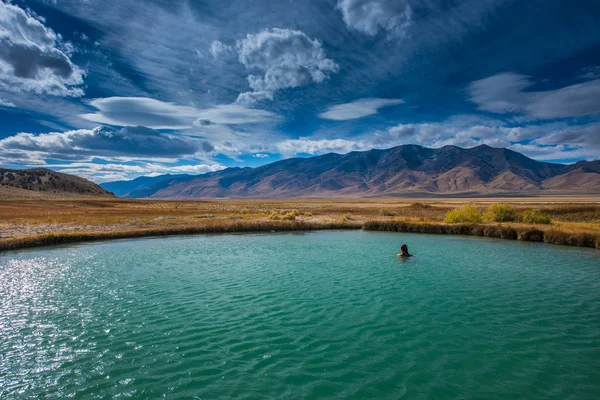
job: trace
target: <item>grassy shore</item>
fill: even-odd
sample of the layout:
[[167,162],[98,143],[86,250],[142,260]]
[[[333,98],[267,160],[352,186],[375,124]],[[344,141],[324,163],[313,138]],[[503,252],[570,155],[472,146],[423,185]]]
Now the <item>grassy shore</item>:
[[[444,234],[459,234],[600,248],[600,197],[581,197],[573,198],[555,197],[551,198],[528,198],[430,199],[322,200],[236,200],[172,201],[126,200],[122,199],[6,200],[0,201],[0,251],[45,245],[109,239],[183,234],[239,232],[258,232],[329,229],[359,229]],[[541,211],[550,217],[551,224],[499,223],[468,223],[448,224],[443,222],[447,213],[468,202],[483,213],[492,204],[508,204],[520,213],[529,210]]]

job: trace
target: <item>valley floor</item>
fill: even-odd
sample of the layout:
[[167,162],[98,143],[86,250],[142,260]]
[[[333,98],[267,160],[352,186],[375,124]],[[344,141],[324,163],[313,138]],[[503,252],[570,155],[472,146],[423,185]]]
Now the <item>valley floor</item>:
[[[0,200],[0,250],[6,250],[54,244],[106,239],[177,234],[327,229],[369,229],[434,233],[467,234],[600,248],[600,196],[557,197],[450,199],[429,199],[283,200],[224,200],[168,201],[112,199],[58,199]],[[467,224],[445,224],[443,220],[448,211],[468,203],[484,211],[491,204],[509,204],[520,210],[534,209],[543,211],[552,217],[551,225],[533,225],[513,223]]]

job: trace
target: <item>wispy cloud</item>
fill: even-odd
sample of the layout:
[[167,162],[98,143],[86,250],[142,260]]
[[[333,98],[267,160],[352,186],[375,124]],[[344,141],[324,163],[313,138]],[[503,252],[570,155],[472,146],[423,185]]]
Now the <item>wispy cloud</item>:
[[115,125],[120,126],[135,125],[139,125],[157,129],[185,129],[190,127],[194,119],[199,117],[198,112],[194,107],[183,106],[168,102],[164,102],[154,99],[138,97],[109,97],[90,101],[90,105],[99,110],[95,113],[82,114],[81,118],[98,123]]
[[347,103],[335,105],[330,107],[324,113],[319,114],[319,118],[333,120],[348,120],[357,119],[377,113],[380,108],[394,105],[403,104],[405,100],[399,99],[367,98],[363,99],[360,99]]
[[0,107],[15,107],[15,104],[9,101],[3,100],[5,99],[0,98]]
[[512,73],[503,73],[470,83],[468,89],[470,100],[477,104],[480,110],[496,113],[521,113],[534,118],[547,119],[557,118],[578,117],[600,114],[600,78],[555,89],[532,91],[527,91],[534,83],[529,76]]
[[246,107],[234,104],[219,105],[201,110],[191,106],[184,106],[169,102],[163,102],[155,99],[135,97],[111,97],[109,98],[96,99],[90,102],[99,112],[80,115],[85,119],[95,122],[120,126],[135,125],[140,125],[157,129],[186,129],[196,126],[205,126],[213,123],[229,125],[248,124],[267,122],[273,121],[279,118],[277,114],[269,111]]
[[218,124],[227,124],[231,125],[244,124],[249,124],[275,121],[279,119],[278,115],[272,112],[254,108],[248,108],[242,105],[232,104],[220,105],[210,108],[198,111],[198,118],[211,121]]

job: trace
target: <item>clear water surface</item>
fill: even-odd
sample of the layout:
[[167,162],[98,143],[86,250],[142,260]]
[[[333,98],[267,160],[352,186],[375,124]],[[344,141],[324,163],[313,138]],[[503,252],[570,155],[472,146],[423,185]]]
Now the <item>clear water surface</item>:
[[[274,398],[501,399],[591,399],[600,397],[600,251],[478,238],[353,231],[310,232],[306,233],[217,235],[125,240],[0,254],[0,399],[67,398],[270,399]],[[403,241],[417,257],[409,261],[394,256]]]

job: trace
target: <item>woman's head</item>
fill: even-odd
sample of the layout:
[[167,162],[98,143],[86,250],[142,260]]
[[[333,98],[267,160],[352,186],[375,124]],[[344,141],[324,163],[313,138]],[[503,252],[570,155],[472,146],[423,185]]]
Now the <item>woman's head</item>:
[[401,253],[404,254],[408,254],[408,248],[406,244],[402,244],[400,248]]

